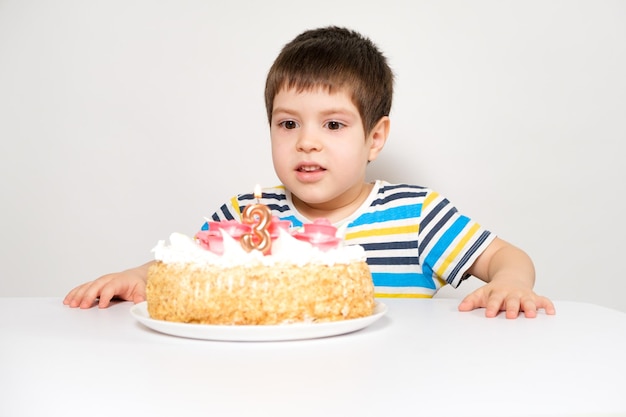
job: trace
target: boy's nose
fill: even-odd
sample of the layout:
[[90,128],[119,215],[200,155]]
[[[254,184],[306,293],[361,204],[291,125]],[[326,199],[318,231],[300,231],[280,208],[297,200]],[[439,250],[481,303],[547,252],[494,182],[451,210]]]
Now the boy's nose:
[[307,129],[302,129],[297,141],[296,146],[298,151],[306,152],[317,151],[321,150],[321,142],[316,139],[316,135],[312,132],[305,130]]

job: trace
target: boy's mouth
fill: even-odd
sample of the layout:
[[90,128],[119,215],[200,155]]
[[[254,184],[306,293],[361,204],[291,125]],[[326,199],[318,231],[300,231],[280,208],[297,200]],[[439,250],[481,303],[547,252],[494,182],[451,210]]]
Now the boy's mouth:
[[324,171],[326,170],[322,167],[318,165],[301,165],[297,167],[296,171],[301,172],[311,172]]

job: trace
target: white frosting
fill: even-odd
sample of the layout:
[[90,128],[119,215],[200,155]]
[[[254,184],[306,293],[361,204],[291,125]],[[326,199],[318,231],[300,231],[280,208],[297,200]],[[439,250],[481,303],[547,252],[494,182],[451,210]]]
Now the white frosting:
[[272,241],[271,255],[264,256],[260,251],[254,250],[246,252],[237,241],[229,235],[222,231],[224,252],[221,256],[201,247],[195,240],[181,233],[171,233],[169,246],[162,239],[153,250],[156,259],[165,263],[195,264],[199,266],[212,265],[223,267],[260,263],[266,265],[272,265],[278,263],[283,263],[299,265],[310,264],[322,264],[326,265],[345,264],[357,261],[366,261],[365,250],[359,245],[340,246],[336,248],[323,251],[307,242],[296,239],[285,230],[279,229],[280,234],[278,238]]

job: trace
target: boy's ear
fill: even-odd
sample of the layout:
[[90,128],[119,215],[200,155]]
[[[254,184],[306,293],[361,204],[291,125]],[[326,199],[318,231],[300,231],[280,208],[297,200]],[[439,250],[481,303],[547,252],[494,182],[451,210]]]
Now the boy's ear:
[[390,118],[387,116],[383,116],[377,123],[372,130],[369,135],[371,139],[371,146],[369,151],[368,162],[374,161],[382,150],[386,142],[389,133],[390,127]]

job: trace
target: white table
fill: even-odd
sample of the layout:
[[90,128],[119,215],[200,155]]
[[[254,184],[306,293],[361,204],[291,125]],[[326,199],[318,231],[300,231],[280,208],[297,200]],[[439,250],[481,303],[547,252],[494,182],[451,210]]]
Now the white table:
[[584,303],[556,301],[557,316],[546,316],[542,311],[536,319],[485,319],[483,310],[466,313],[456,312],[458,300],[444,299],[420,300],[380,300],[389,307],[386,316],[359,332],[321,339],[281,342],[220,342],[179,338],[149,330],[130,316],[131,303],[120,303],[106,310],[82,310],[66,308],[58,298],[0,298],[0,416],[291,416],[503,416],[626,415],[626,313]]

